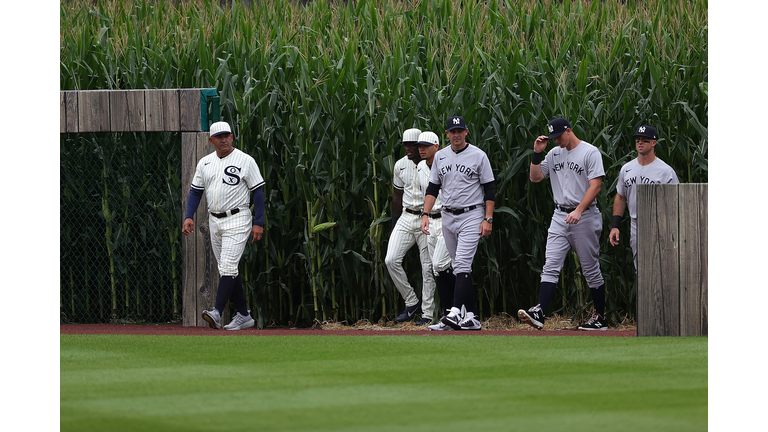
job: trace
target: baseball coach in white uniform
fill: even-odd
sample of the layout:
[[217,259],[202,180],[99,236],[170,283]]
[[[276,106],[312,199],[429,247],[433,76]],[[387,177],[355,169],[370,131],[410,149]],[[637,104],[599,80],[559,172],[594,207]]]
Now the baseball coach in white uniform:
[[[238,266],[249,236],[252,242],[260,240],[263,234],[264,214],[264,196],[262,187],[265,182],[255,161],[251,156],[233,147],[234,136],[227,122],[216,122],[211,125],[209,140],[216,150],[199,160],[191,185],[182,233],[189,236],[194,230],[193,218],[204,192],[207,201],[211,242],[220,276],[214,309],[202,311],[202,317],[214,329],[221,329],[221,313],[229,300],[233,301],[237,313],[230,323],[223,327],[227,330],[239,330],[251,327],[255,324],[247,308],[242,284],[238,272]],[[253,216],[249,210],[251,197],[253,199],[254,211]]]

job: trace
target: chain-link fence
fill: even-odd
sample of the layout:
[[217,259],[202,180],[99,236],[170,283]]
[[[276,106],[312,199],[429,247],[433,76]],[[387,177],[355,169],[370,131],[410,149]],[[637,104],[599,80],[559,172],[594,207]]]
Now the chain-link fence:
[[149,323],[181,321],[182,295],[180,240],[181,219],[180,150],[180,133],[147,133],[95,134],[62,134],[60,140],[60,233],[60,293],[61,321],[68,323]]

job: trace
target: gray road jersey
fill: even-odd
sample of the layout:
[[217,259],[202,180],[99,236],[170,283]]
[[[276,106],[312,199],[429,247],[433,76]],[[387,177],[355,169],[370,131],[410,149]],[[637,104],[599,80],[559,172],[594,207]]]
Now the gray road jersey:
[[452,150],[450,146],[439,150],[435,156],[429,178],[429,182],[441,185],[440,194],[444,208],[463,208],[484,203],[484,191],[482,185],[494,180],[493,173],[487,156],[484,151],[468,143],[464,150],[457,153]]
[[[546,178],[550,178],[555,202],[561,206],[570,207],[576,207],[584,197],[589,187],[589,180],[600,177],[605,176],[601,155],[598,149],[589,143],[582,141],[573,150],[569,151],[564,148],[556,147],[548,152],[541,164],[542,172]],[[596,203],[595,199],[592,204]]]
[[617,192],[621,195],[627,198],[627,204],[630,216],[633,220],[637,218],[637,184],[678,184],[679,180],[674,171],[669,165],[657,157],[653,162],[645,166],[640,165],[637,158],[629,162],[622,167],[620,171],[617,186]]

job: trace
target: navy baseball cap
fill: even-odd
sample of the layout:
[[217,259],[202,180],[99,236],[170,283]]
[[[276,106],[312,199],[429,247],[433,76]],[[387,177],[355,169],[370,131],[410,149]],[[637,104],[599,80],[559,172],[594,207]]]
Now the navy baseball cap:
[[649,138],[656,140],[658,139],[657,132],[653,127],[645,125],[640,125],[637,129],[633,137],[641,136]]
[[465,120],[460,116],[453,116],[448,119],[446,123],[446,131],[449,131],[455,129],[467,129],[465,122]]
[[553,139],[559,136],[567,130],[565,129],[571,128],[570,123],[566,119],[562,118],[555,118],[548,123],[548,133],[549,131],[548,139]]

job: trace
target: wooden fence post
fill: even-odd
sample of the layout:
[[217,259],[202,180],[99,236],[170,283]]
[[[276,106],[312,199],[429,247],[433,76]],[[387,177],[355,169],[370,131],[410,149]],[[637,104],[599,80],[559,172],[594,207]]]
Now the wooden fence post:
[[637,305],[638,336],[690,336],[707,334],[707,283],[708,279],[707,256],[707,184],[680,184],[676,185],[638,185],[637,205],[638,213],[638,291]]

